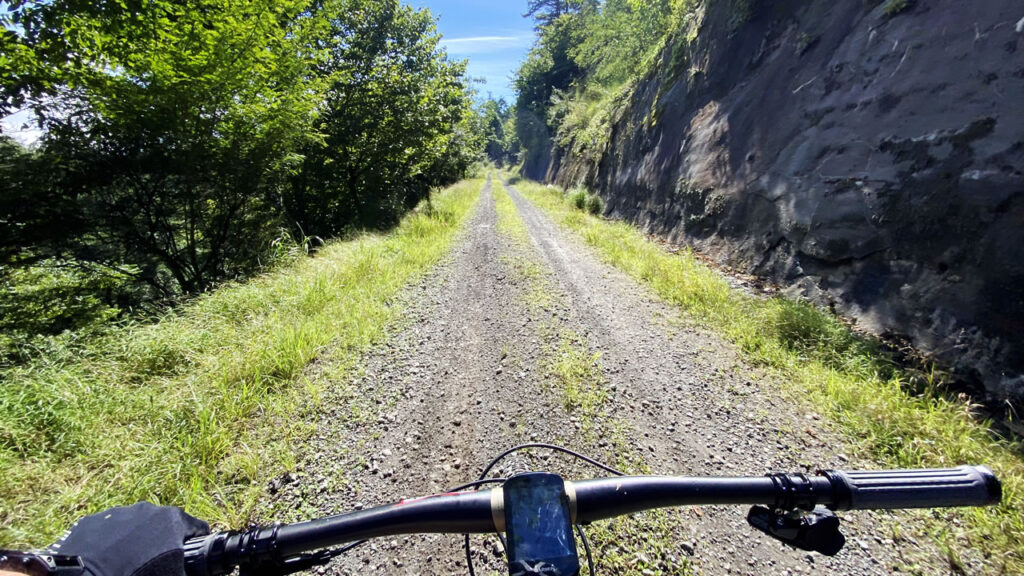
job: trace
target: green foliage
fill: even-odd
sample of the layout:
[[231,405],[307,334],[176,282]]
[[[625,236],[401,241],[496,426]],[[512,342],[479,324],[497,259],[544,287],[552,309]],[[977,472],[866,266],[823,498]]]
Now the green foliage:
[[729,24],[730,29],[733,33],[742,26],[750,21],[754,12],[754,7],[751,0],[727,0],[730,15]]
[[567,11],[541,25],[537,42],[517,72],[515,83],[517,93],[516,112],[516,135],[522,149],[521,159],[524,172],[531,174],[542,174],[546,170],[551,138],[558,125],[550,120],[549,108],[553,94],[567,91],[582,72],[571,56],[570,51],[579,40],[585,11],[593,10],[593,2],[580,3],[569,3]]
[[582,41],[571,49],[571,55],[576,63],[587,72],[586,83],[610,87],[617,87],[634,78],[641,63],[652,51],[660,49],[662,39],[666,33],[673,14],[673,0],[606,0],[597,11],[588,14],[583,28]]
[[267,217],[297,145],[310,137],[310,120],[320,89],[307,73],[308,57],[303,59],[308,15],[304,1],[250,0],[241,3],[227,0],[157,1],[142,3],[130,11],[117,4],[58,1],[26,4],[18,11],[24,32],[19,44],[36,55],[47,82],[23,86],[46,133],[39,154],[63,169],[58,179],[47,184],[78,216],[74,226],[51,238],[56,251],[72,253],[77,259],[102,263],[130,262],[140,270],[140,278],[168,295],[206,291],[215,281],[253,271],[277,226]]
[[547,170],[548,151],[555,145],[566,153],[596,162],[607,149],[612,127],[622,109],[630,100],[637,80],[647,73],[659,53],[664,49],[668,37],[677,30],[690,27],[689,17],[698,7],[697,0],[607,0],[603,2],[572,2],[555,17],[538,18],[539,39],[527,59],[520,68],[516,78],[518,115],[516,129],[521,144],[524,173],[539,177]]
[[465,64],[449,62],[440,49],[435,25],[430,13],[394,1],[347,0],[324,3],[326,54],[315,70],[328,87],[328,95],[314,125],[323,138],[302,148],[303,163],[283,197],[288,216],[306,233],[327,236],[339,235],[349,225],[374,226],[391,223],[405,210],[427,196],[431,187],[459,179],[469,165],[452,150],[464,145],[456,131],[470,109],[469,95],[463,80]]
[[587,3],[587,0],[529,0],[527,11],[524,13],[524,17],[531,17],[535,19],[539,28],[549,26],[563,16]]
[[570,204],[580,211],[584,211],[594,215],[598,215],[602,213],[604,209],[604,204],[601,198],[596,195],[589,194],[586,189],[579,187],[570,192],[568,196]]
[[554,95],[549,113],[553,118],[557,118],[557,130],[554,137],[554,143],[570,154],[597,164],[608,149],[613,125],[619,118],[628,102],[632,87],[617,89],[606,88],[594,83],[581,93],[559,94]]
[[344,367],[367,346],[380,340],[399,312],[394,303],[397,292],[442,259],[479,196],[482,180],[465,182],[434,198],[431,211],[424,205],[387,235],[367,234],[321,247],[316,258],[300,258],[269,274],[197,297],[154,325],[129,324],[81,346],[59,346],[32,362],[0,371],[0,503],[0,547],[44,547],[81,515],[143,499],[182,507],[221,526],[238,527],[252,521],[251,511],[269,480],[289,467],[290,441],[303,432],[296,416],[326,379],[335,387],[346,377]]
[[56,260],[44,260],[25,266],[17,266],[0,272],[0,361],[5,358],[18,359],[25,356],[22,350],[32,345],[39,335],[53,336],[69,331],[97,328],[120,314],[120,309],[109,304],[119,295],[125,293],[129,275],[79,263]]
[[28,149],[6,136],[0,134],[0,266],[30,265],[41,257],[39,247],[53,238],[79,228],[80,215],[74,208],[74,203],[53,189],[54,175],[60,173],[61,167],[39,152]]
[[478,106],[477,113],[480,117],[481,127],[483,134],[485,155],[496,165],[500,168],[508,164],[515,164],[518,153],[518,142],[514,130],[514,124],[515,108],[511,107],[502,99],[487,99]]
[[[210,290],[218,283],[256,273],[290,250],[284,238],[338,237],[355,228],[390,226],[436,187],[458,180],[477,160],[483,144],[473,122],[463,63],[451,62],[440,48],[432,15],[391,0],[155,0],[144,2],[85,2],[78,0],[32,0],[4,6],[0,44],[0,112],[23,107],[33,112],[45,132],[36,150],[28,150],[0,134],[0,267],[35,267],[8,277],[7,304],[14,311],[25,298],[55,302],[64,296],[80,304],[55,305],[35,322],[11,316],[8,343],[92,324],[85,316],[108,317],[105,311],[152,302],[172,303]],[[101,272],[133,285],[130,290],[115,290],[100,282]],[[25,282],[40,283],[39,291],[30,291]]]
[[573,191],[570,195],[570,201],[577,209],[581,210],[585,209],[587,201],[587,193],[584,189],[580,188]]

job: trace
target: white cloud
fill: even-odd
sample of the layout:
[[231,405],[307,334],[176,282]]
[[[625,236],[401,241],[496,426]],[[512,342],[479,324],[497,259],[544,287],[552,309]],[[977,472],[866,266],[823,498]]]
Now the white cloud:
[[449,55],[467,55],[499,52],[515,48],[525,48],[532,40],[532,36],[478,36],[472,37],[449,39],[445,38],[441,40],[441,44],[447,48]]

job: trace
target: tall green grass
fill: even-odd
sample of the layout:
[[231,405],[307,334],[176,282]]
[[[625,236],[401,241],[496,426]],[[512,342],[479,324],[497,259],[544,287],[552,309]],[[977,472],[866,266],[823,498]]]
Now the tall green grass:
[[3,372],[0,393],[0,546],[44,546],[82,514],[143,499],[184,506],[193,514],[218,523],[239,525],[249,516],[268,479],[293,463],[287,440],[305,431],[296,415],[317,387],[311,368],[322,355],[351,356],[380,340],[399,312],[393,300],[402,287],[431,268],[447,251],[457,230],[478,199],[482,180],[465,181],[437,195],[431,205],[422,205],[389,234],[365,234],[351,240],[329,244],[313,258],[303,258],[272,273],[244,283],[227,286],[198,299],[155,324],[128,326],[79,348],[59,350],[32,363]]
[[[672,255],[628,224],[603,220],[574,209],[561,190],[521,180],[515,187],[562,225],[579,234],[602,259],[649,285],[660,297],[684,310],[692,319],[727,336],[754,362],[777,371],[796,393],[830,416],[862,450],[883,465],[901,467],[940,467],[967,463],[989,465],[1003,481],[1003,502],[999,507],[935,513],[931,529],[955,566],[960,553],[970,548],[983,554],[992,573],[1024,573],[1024,463],[1022,445],[996,436],[988,422],[977,421],[968,402],[953,400],[911,383],[916,377],[895,366],[874,341],[856,335],[834,317],[807,304],[776,298],[756,298],[732,289],[721,276],[698,261],[688,249]],[[951,519],[966,518],[963,529]]]

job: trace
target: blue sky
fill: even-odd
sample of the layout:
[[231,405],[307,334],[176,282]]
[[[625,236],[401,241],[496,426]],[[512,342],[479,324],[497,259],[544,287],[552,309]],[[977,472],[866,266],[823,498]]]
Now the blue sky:
[[503,97],[511,104],[514,100],[514,92],[511,83],[511,76],[526,55],[534,39],[533,20],[521,17],[527,6],[527,0],[405,0],[414,7],[427,7],[438,19],[438,28],[444,37],[442,41],[452,59],[465,59],[469,61],[468,72],[471,77],[484,79],[487,83],[476,86],[482,98],[490,93],[494,98]]

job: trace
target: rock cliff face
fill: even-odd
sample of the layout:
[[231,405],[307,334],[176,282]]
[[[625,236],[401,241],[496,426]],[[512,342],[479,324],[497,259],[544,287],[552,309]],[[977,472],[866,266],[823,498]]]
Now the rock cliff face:
[[779,1],[709,0],[695,41],[669,43],[656,70],[643,81],[613,127],[608,148],[597,164],[555,152],[546,177],[567,186],[583,182],[603,195],[609,213],[676,241],[684,241],[730,265],[764,275],[817,302],[831,306],[873,332],[900,335],[984,385],[993,399],[1021,401],[1024,391],[1024,3],[993,0]]

